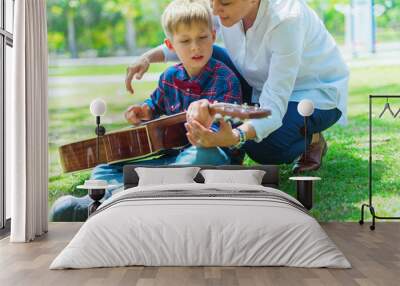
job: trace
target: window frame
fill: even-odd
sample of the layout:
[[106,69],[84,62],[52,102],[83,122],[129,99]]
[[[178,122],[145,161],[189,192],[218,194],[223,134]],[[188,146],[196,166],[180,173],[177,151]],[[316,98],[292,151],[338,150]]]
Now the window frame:
[[[6,200],[5,177],[5,130],[6,126],[5,119],[5,109],[6,83],[5,79],[6,69],[6,46],[13,48],[13,34],[6,30],[6,0],[0,0],[1,10],[0,33],[0,57],[1,61],[0,72],[0,116],[1,120],[0,125],[0,237],[7,235],[10,231],[10,219],[6,219]],[[11,0],[13,7],[12,11],[14,12],[13,18],[15,14],[14,10],[15,4],[15,0]]]

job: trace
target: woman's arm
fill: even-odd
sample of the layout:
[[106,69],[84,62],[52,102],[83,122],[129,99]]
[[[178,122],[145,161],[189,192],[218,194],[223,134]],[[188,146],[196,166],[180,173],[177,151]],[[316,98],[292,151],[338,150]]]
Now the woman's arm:
[[132,65],[127,68],[127,72],[125,82],[126,88],[129,92],[133,94],[134,92],[132,85],[133,78],[137,79],[141,79],[144,73],[146,73],[150,65],[150,63],[163,62],[165,58],[162,45],[159,46],[148,51],[139,57]]
[[302,58],[305,33],[304,25],[302,17],[300,16],[287,19],[277,26],[271,33],[268,47],[272,53],[269,65],[269,69],[267,81],[264,84],[259,100],[261,108],[266,107],[271,108],[272,115],[268,118],[251,120],[247,122],[255,129],[256,135],[255,141],[260,142],[270,134],[281,126],[283,118],[286,113],[289,100],[292,93],[301,63]]
[[178,59],[176,53],[172,52],[163,44],[157,47],[150,50],[146,52],[137,59],[135,63],[128,67],[125,82],[127,91],[133,94],[134,92],[132,85],[132,81],[134,77],[139,81],[147,71],[151,63],[156,63],[170,61],[177,61]]
[[[260,99],[261,108],[265,107],[271,109],[272,115],[268,118],[250,120],[238,127],[246,133],[246,139],[253,139],[258,142],[262,140],[282,125],[282,120],[286,112],[289,98],[293,91],[293,89],[301,62],[304,40],[304,31],[301,17],[293,17],[284,21],[271,32],[270,39],[268,48],[272,51],[271,60],[269,64],[269,75],[267,80],[264,84]],[[193,142],[198,142],[196,145],[204,146],[203,142],[207,142],[207,147],[218,146],[228,146],[233,142],[235,137],[237,142],[237,137],[232,133],[232,129],[226,129],[224,133],[218,132],[213,135],[195,124],[188,124],[189,128],[188,133]],[[192,109],[199,109],[195,104]],[[195,110],[191,112],[199,112]]]

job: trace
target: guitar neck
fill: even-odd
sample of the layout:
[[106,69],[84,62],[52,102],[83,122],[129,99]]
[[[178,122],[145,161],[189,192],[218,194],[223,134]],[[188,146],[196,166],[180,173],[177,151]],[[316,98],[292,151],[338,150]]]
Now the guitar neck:
[[212,116],[219,114],[223,116],[227,116],[238,119],[242,120],[251,119],[255,119],[267,117],[271,115],[271,111],[268,109],[251,106],[245,105],[247,104],[241,105],[236,104],[218,103],[213,103],[209,105],[209,111]]

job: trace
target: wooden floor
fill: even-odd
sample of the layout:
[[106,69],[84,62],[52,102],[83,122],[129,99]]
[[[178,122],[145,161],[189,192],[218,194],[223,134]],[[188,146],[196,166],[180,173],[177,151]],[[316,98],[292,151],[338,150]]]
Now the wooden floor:
[[328,223],[322,225],[331,238],[335,242],[352,264],[353,268],[348,270],[332,269],[312,269],[281,267],[133,267],[78,270],[48,270],[49,264],[68,242],[80,227],[81,223],[51,223],[49,233],[43,237],[29,244],[10,244],[8,238],[0,241],[0,286],[35,285],[66,285],[71,286],[80,285],[135,285],[139,286],[162,285],[170,286],[189,285],[225,285],[229,286],[240,285],[252,286],[271,285],[380,285],[385,286],[400,285],[400,223],[392,223],[378,223],[375,231],[370,231],[368,225],[361,226],[355,223]]

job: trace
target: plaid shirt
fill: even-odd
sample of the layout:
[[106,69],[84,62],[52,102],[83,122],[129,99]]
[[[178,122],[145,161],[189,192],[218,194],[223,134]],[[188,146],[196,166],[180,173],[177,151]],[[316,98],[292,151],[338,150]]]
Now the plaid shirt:
[[240,104],[242,101],[241,88],[240,83],[234,72],[229,69],[226,65],[219,61],[211,58],[202,70],[199,75],[191,78],[187,73],[182,64],[178,64],[168,68],[160,77],[157,89],[153,93],[145,102],[152,110],[154,118],[164,114],[169,115],[175,114],[186,110],[191,102],[201,99],[207,99],[211,102],[217,101],[219,102],[236,103]]

